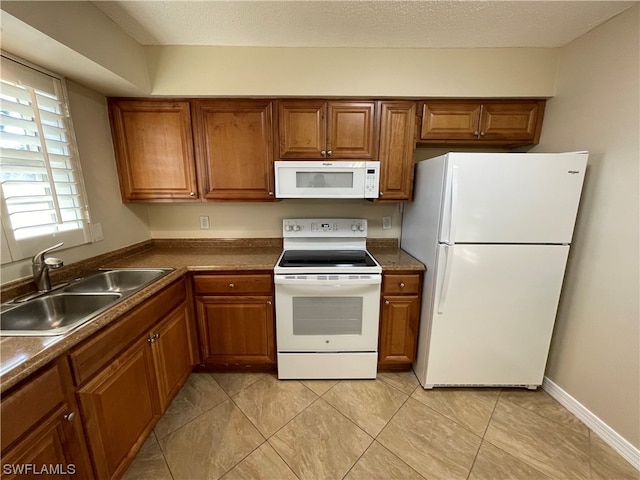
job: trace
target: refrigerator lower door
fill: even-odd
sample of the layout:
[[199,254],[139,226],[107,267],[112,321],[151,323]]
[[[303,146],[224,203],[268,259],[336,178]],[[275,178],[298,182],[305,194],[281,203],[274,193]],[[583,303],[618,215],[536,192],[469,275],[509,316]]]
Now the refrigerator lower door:
[[513,385],[536,386],[542,383],[551,338],[569,250],[569,246],[555,245],[440,245],[434,285],[433,305],[430,309],[431,322],[425,338],[421,338],[419,348],[427,348],[426,375],[419,379],[425,388],[440,385]]

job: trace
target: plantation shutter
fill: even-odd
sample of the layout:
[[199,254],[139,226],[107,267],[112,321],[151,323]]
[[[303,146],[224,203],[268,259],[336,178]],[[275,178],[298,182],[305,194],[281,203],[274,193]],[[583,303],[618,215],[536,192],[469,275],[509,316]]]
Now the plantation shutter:
[[39,237],[53,238],[65,241],[65,247],[87,242],[88,215],[73,136],[68,119],[68,111],[61,79],[38,71],[3,56],[0,73],[0,178],[3,201],[3,226],[13,232],[13,243],[19,247],[20,242]]

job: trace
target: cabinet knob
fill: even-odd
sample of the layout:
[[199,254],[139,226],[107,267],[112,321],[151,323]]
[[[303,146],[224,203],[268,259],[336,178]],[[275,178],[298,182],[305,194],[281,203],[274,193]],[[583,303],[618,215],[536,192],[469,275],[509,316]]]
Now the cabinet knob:
[[480,131],[480,136],[485,136],[486,134],[483,130],[481,133]]
[[387,300],[385,300],[385,305],[389,305],[390,302]]
[[272,192],[268,192],[268,195],[272,196],[275,194]]
[[321,155],[326,156],[326,152],[327,151],[323,150],[319,153],[321,153]]
[[153,335],[153,337],[156,341],[157,340],[160,338],[160,333],[157,333]]
[[384,194],[384,192],[379,192],[379,196],[383,196]]
[[404,288],[405,286],[406,285],[402,282],[400,282],[399,286],[400,288]]
[[151,336],[151,337],[147,339],[148,343],[152,344],[156,342],[157,338],[154,337],[156,336]]
[[328,151],[327,152],[327,156],[331,156],[332,155],[332,151],[330,150]]
[[235,285],[232,283],[230,283],[229,286],[229,288],[235,288]]
[[479,131],[475,130],[477,131],[474,131],[473,135],[478,136],[479,135]]
[[190,195],[188,196],[195,197],[196,193],[192,191],[188,194]]
[[267,302],[268,305],[271,305],[272,303],[271,299],[270,301],[269,299]]
[[66,414],[65,414],[63,418],[67,421],[70,422],[74,420],[76,415],[76,413],[75,412],[71,412]]

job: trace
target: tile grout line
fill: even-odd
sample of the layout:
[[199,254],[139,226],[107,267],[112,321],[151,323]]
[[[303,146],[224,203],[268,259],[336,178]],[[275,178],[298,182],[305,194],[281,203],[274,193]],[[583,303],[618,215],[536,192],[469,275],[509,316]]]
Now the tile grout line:
[[485,436],[490,424],[496,409],[501,395],[503,390],[500,389],[496,398],[496,401],[493,407],[491,414],[482,434],[480,437],[481,441],[467,475],[467,480],[469,480],[469,478],[477,460],[480,451],[485,440]]

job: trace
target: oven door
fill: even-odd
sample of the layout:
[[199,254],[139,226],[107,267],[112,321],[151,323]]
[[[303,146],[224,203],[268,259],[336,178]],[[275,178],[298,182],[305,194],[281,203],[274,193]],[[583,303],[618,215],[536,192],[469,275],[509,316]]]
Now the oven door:
[[373,352],[377,351],[379,318],[381,275],[275,275],[277,346],[278,352],[343,352],[366,351]]

